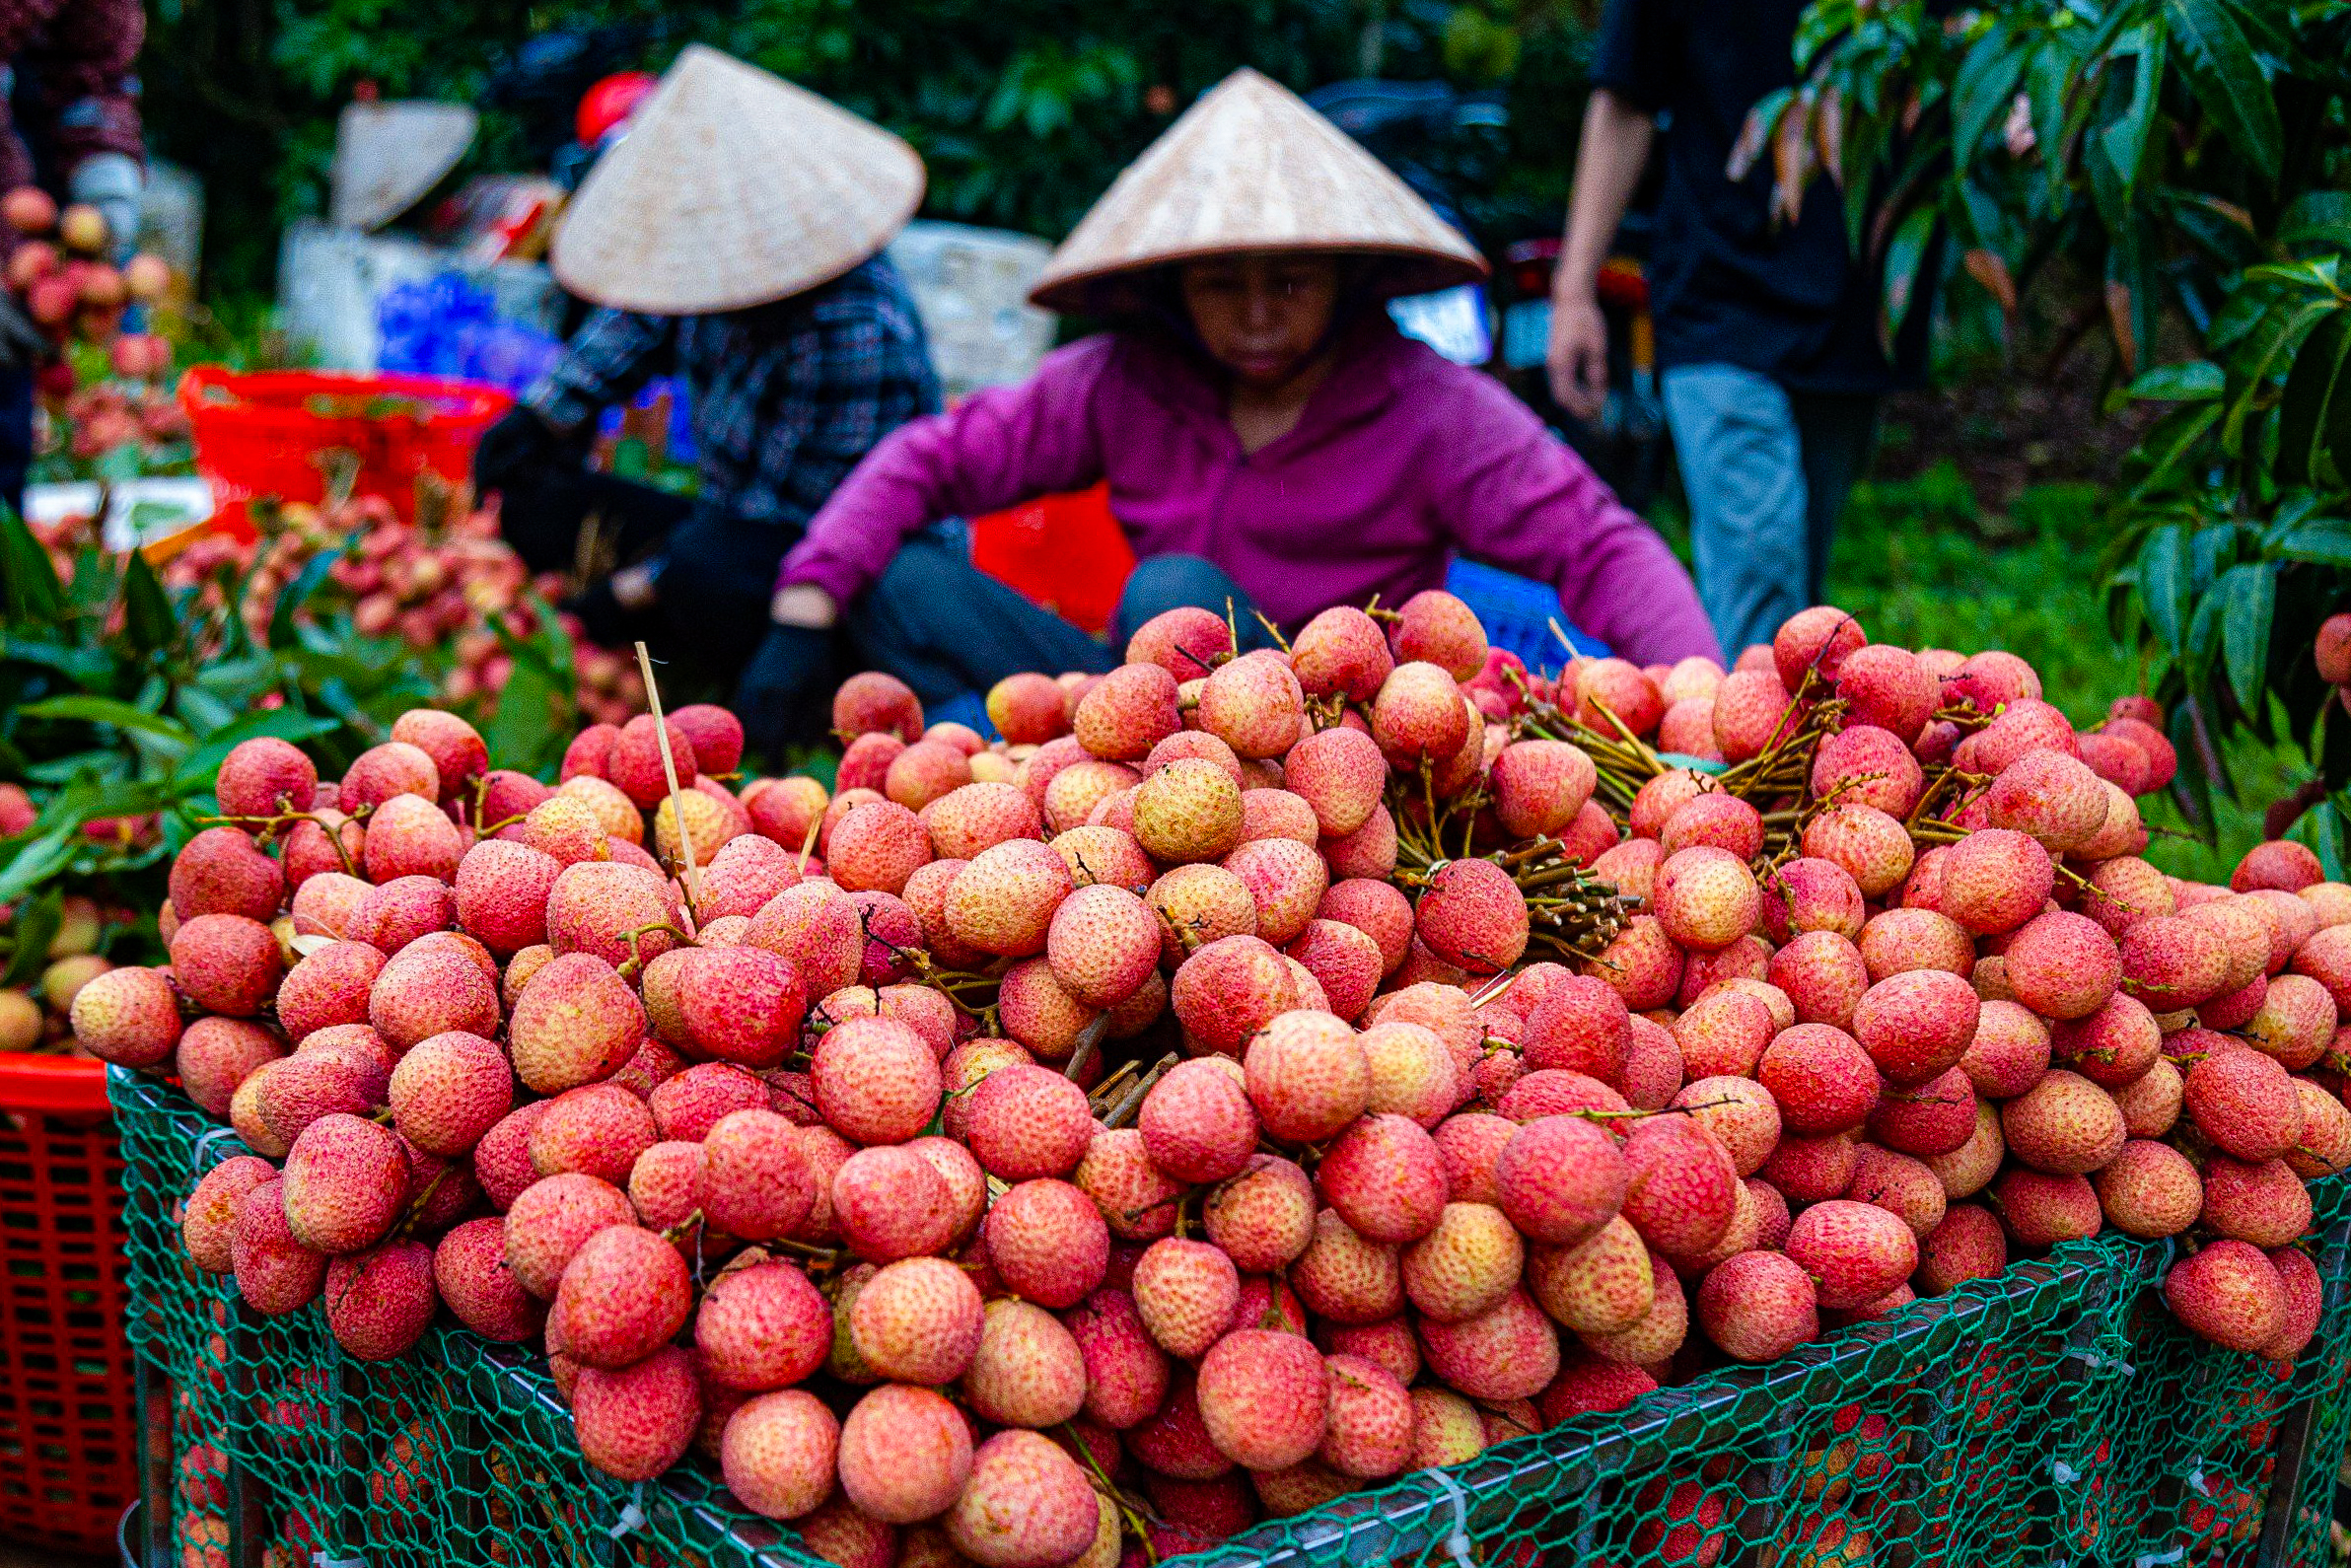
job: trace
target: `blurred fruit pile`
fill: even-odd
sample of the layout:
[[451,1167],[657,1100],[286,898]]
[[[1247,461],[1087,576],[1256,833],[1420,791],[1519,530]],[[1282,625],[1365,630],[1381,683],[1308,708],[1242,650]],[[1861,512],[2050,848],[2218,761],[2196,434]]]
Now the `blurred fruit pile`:
[[[1147,623],[1109,676],[1015,676],[988,694],[993,746],[875,674],[840,688],[837,794],[803,776],[728,786],[743,730],[712,706],[582,731],[551,787],[501,769],[463,718],[418,709],[329,783],[295,746],[248,740],[219,768],[220,819],[178,852],[164,919],[170,967],[100,973],[74,999],[81,1044],[122,1066],[171,1075],[252,1150],[206,1173],[184,1203],[186,1254],[269,1316],[316,1310],[353,1357],[407,1355],[440,1309],[491,1339],[542,1342],[587,1461],[619,1479],[649,1479],[699,1450],[741,1501],[844,1564],[911,1557],[1024,1568],[1161,1557],[1733,1362],[1757,1362],[2103,1230],[2182,1240],[2164,1293],[2182,1323],[2225,1347],[2291,1361],[2319,1321],[2306,1180],[2351,1160],[2336,1023],[2351,990],[2351,893],[2298,844],[2261,844],[2223,889],[2175,881],[2147,863],[2135,800],[2175,766],[2141,698],[2078,734],[2019,658],[1873,645],[1847,613],[1807,609],[1732,670],[1587,660],[1546,680],[1495,650],[1460,600],[1425,593],[1389,614],[1330,609],[1282,650],[1237,654],[1225,620],[1183,609]],[[1808,1540],[1841,1490],[1783,1521]]]
[[[361,638],[395,639],[420,656],[441,699],[483,720],[494,713],[516,666],[512,642],[530,642],[547,629],[545,605],[567,590],[559,575],[533,580],[521,559],[499,535],[496,510],[471,508],[461,493],[447,491],[412,524],[402,521],[381,495],[310,504],[256,505],[249,509],[257,536],[249,542],[225,533],[204,534],[170,556],[159,572],[166,589],[190,596],[190,613],[202,615],[233,606],[250,640],[262,643],[289,588],[300,595],[296,620],[310,624],[342,617]],[[643,681],[629,654],[584,642],[575,618],[555,616],[567,638],[579,713],[594,722],[622,722],[645,707]],[[62,579],[71,582],[76,554],[97,542],[91,519],[77,516],[36,529]]]

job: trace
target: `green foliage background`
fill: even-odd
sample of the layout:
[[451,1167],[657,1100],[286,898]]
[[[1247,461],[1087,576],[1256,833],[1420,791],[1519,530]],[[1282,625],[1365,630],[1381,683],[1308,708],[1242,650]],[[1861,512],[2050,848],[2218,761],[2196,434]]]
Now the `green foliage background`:
[[[208,289],[233,295],[265,286],[282,222],[321,208],[335,113],[363,81],[387,96],[473,101],[515,44],[538,32],[610,24],[639,25],[653,37],[640,64],[657,70],[687,41],[707,42],[755,61],[900,131],[922,151],[931,171],[929,214],[1059,237],[1128,160],[1203,89],[1246,62],[1301,90],[1360,74],[1373,54],[1383,77],[1446,77],[1464,87],[1504,89],[1513,120],[1505,142],[1469,172],[1471,220],[1510,237],[1556,223],[1563,204],[1583,100],[1590,18],[1552,0],[1193,0],[1180,6],[1142,0],[750,0],[740,6],[625,0],[448,0],[427,6],[377,0],[155,0],[144,63],[149,125],[159,151],[197,170],[208,183]],[[516,122],[492,112],[469,168],[526,168]]]

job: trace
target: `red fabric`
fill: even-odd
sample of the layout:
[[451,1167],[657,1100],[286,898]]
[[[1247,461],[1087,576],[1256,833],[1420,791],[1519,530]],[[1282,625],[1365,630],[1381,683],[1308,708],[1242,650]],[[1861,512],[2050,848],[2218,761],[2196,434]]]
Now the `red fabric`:
[[[83,159],[100,152],[117,152],[144,161],[142,127],[136,101],[128,89],[145,29],[141,0],[0,0],[0,57],[15,67],[20,85],[15,107],[23,111],[22,124],[11,124],[8,104],[0,107],[0,189],[33,181],[36,173],[26,138],[39,145],[50,166],[39,171],[60,187]],[[87,101],[89,108],[68,113]]]

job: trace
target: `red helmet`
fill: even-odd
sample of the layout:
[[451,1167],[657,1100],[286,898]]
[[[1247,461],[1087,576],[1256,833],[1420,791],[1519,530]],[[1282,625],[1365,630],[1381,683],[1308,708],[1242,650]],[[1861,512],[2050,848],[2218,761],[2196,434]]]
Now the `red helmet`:
[[612,131],[626,121],[657,85],[659,79],[646,72],[630,71],[612,74],[596,82],[582,98],[576,110],[575,129],[578,142],[593,148]]

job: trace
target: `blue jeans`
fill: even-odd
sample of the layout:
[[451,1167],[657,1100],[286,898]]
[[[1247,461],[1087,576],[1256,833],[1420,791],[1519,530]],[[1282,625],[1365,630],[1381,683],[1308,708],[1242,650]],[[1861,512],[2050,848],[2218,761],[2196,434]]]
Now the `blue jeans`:
[[887,671],[909,683],[929,709],[942,709],[964,695],[976,702],[997,680],[1027,670],[1052,675],[1073,671],[1104,673],[1116,666],[1134,629],[1163,611],[1179,606],[1207,607],[1222,615],[1230,599],[1246,647],[1257,645],[1251,604],[1225,571],[1201,557],[1176,553],[1139,561],[1120,598],[1106,645],[974,567],[960,533],[933,529],[908,539],[871,589],[852,607],[845,624],[858,667]]
[[1821,602],[1836,519],[1875,443],[1879,399],[1873,395],[1791,392],[1767,377],[1726,363],[1672,367],[1662,374],[1663,397],[1690,508],[1693,554],[1699,594],[1726,653],[1734,658],[1747,645],[1769,641],[1781,622],[1802,608]]

